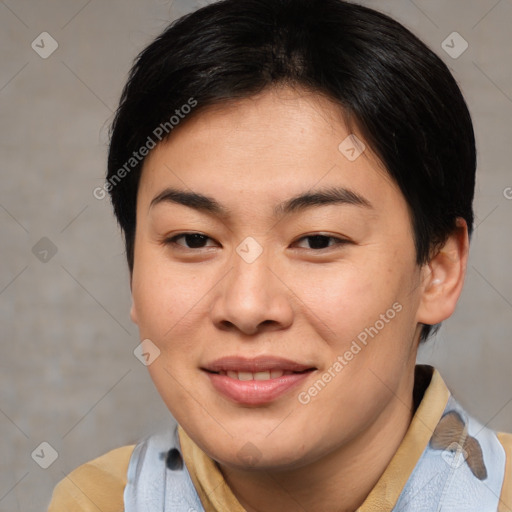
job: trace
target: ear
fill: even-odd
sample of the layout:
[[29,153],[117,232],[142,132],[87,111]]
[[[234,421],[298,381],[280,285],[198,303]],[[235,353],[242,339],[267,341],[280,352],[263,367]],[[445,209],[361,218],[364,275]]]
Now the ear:
[[457,218],[456,228],[439,251],[422,269],[422,293],[419,307],[417,313],[417,322],[432,325],[442,322],[451,316],[454,311],[463,287],[466,272],[469,248],[469,241],[467,223],[463,218]]

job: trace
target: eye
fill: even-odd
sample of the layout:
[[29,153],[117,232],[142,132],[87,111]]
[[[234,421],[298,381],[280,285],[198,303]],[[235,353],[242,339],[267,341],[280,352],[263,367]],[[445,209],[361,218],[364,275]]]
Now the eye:
[[[201,233],[187,232],[177,234],[167,239],[163,242],[166,244],[171,244],[186,249],[199,249],[216,246],[216,243],[212,243],[208,244],[208,241],[214,242],[213,239]],[[350,243],[349,240],[322,234],[315,234],[305,236],[299,239],[294,245],[299,246],[302,244],[307,243],[309,247],[302,246],[301,248],[317,251],[328,249],[334,246],[340,246]]]
[[[339,245],[339,246],[350,243],[348,240],[343,239],[327,235],[317,234],[312,235],[308,235],[301,238],[295,243],[299,244],[302,240],[306,241],[307,240],[310,247],[302,247],[311,250],[318,250],[329,249],[335,245]],[[329,242],[335,242],[332,244]]]
[[[208,240],[214,240],[209,237],[205,235],[200,233],[187,232],[185,233],[181,233],[174,236],[165,240],[165,244],[173,244],[182,247],[186,249],[199,249],[207,247],[211,247],[213,245],[207,246],[206,244]],[[184,244],[177,241],[182,239],[186,243]]]

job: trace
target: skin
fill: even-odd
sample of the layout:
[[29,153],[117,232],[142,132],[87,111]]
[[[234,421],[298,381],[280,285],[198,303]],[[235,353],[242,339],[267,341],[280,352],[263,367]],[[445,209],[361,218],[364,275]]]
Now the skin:
[[[194,442],[218,464],[232,490],[246,510],[352,511],[360,506],[385,469],[403,438],[413,415],[412,392],[420,323],[436,324],[451,316],[463,285],[468,249],[467,229],[463,220],[429,264],[417,266],[410,215],[405,199],[369,147],[352,163],[337,148],[351,132],[364,140],[357,130],[346,127],[338,107],[320,95],[297,89],[281,88],[204,111],[176,127],[168,141],[157,146],[145,160],[138,193],[131,318],[138,325],[141,339],[150,339],[162,353],[148,368],[152,378],[166,405]],[[271,402],[260,406],[240,406],[216,392],[202,367],[218,358],[234,354],[252,357],[263,355],[281,356],[316,368],[302,384]],[[364,197],[372,207],[347,204],[317,205],[279,218],[272,216],[275,205],[293,196],[332,186],[347,188]],[[299,403],[298,394],[309,389],[351,346],[352,341],[397,303],[403,307],[308,404]],[[224,218],[171,202],[150,203],[166,186],[208,195],[229,209],[230,215]],[[247,236],[255,238],[264,252],[249,264],[235,250]],[[206,234],[202,247],[189,248],[190,238],[169,239],[185,231]],[[323,248],[316,248],[307,236],[325,234]],[[242,455],[249,441],[256,455],[250,464]]]

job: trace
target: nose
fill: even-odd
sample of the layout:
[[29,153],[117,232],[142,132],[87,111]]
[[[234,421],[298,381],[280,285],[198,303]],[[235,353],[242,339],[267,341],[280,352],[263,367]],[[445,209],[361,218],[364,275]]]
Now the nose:
[[280,272],[276,265],[271,262],[265,251],[254,261],[249,263],[235,253],[231,261],[231,267],[229,271],[216,288],[211,311],[212,322],[221,330],[238,330],[247,335],[252,335],[265,331],[271,331],[288,328],[293,320],[293,310],[291,300],[291,293],[279,277]]

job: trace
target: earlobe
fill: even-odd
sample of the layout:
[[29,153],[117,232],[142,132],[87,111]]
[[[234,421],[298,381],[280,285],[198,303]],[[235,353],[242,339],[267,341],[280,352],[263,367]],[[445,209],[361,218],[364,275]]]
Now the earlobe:
[[464,219],[459,218],[454,231],[447,239],[443,246],[422,269],[422,294],[417,315],[417,322],[432,325],[440,323],[450,317],[454,311],[463,287],[466,271],[469,247],[469,242],[467,225]]

